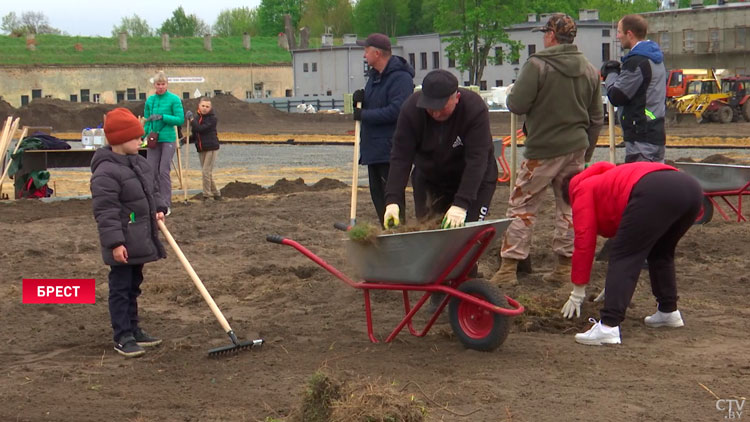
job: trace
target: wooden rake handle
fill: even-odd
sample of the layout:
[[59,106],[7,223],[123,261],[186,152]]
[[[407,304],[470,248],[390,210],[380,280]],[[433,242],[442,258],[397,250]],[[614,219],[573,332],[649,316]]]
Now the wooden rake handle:
[[221,312],[209,293],[176,242],[163,221],[157,220],[158,226],[191,278],[203,298],[207,303],[224,330],[228,333],[232,331],[232,330],[228,322]]

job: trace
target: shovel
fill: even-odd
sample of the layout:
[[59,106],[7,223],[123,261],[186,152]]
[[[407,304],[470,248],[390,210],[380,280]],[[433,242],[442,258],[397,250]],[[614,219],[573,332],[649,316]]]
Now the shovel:
[[248,350],[258,346],[263,346],[264,340],[260,339],[244,342],[239,341],[231,327],[206,289],[200,279],[168,230],[163,221],[157,221],[159,228],[176,254],[202,296],[209,306],[222,327],[231,339],[232,345],[212,349],[208,351],[208,356],[215,356],[228,354],[243,350]]
[[[357,190],[358,186],[358,178],[359,154],[360,138],[361,122],[357,119],[355,122],[355,133],[352,172],[352,191],[351,195],[350,218],[349,227],[353,227],[356,223]],[[361,108],[361,103],[355,103],[355,108]]]

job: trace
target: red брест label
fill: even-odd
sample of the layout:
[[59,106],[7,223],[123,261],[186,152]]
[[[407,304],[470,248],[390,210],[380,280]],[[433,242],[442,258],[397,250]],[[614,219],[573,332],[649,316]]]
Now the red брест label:
[[24,304],[95,304],[95,279],[23,279],[22,295]]

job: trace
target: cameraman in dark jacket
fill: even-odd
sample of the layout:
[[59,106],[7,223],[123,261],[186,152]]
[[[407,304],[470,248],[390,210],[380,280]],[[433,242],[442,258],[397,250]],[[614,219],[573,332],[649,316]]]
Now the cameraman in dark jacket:
[[[385,34],[374,33],[365,40],[356,42],[365,47],[364,57],[370,67],[365,88],[355,91],[353,97],[354,109],[354,119],[361,121],[360,164],[367,165],[371,197],[379,219],[382,225],[385,206],[385,190],[390,166],[389,161],[392,144],[392,138],[403,102],[412,94],[414,86],[413,82],[414,70],[402,57],[392,55],[390,40]],[[357,103],[361,103],[361,108],[356,108]],[[405,207],[401,204],[402,212]]]

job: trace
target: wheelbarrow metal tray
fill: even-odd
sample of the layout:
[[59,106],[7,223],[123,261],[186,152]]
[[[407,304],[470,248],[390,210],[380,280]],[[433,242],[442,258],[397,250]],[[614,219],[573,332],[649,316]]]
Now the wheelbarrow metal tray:
[[733,191],[741,189],[750,182],[750,166],[742,165],[735,165],[702,163],[675,162],[675,167],[694,177],[699,183],[705,192],[712,192]]
[[[474,236],[489,226],[494,227],[497,239],[505,230],[513,219],[496,219],[477,222],[471,222],[460,228],[431,230],[403,233],[379,235],[373,242],[348,241],[348,251],[349,261],[362,279],[372,282],[410,284],[427,284],[434,282]],[[474,253],[472,248],[462,259],[447,278],[457,277],[460,272],[465,269]],[[479,243],[472,247],[478,249]]]

